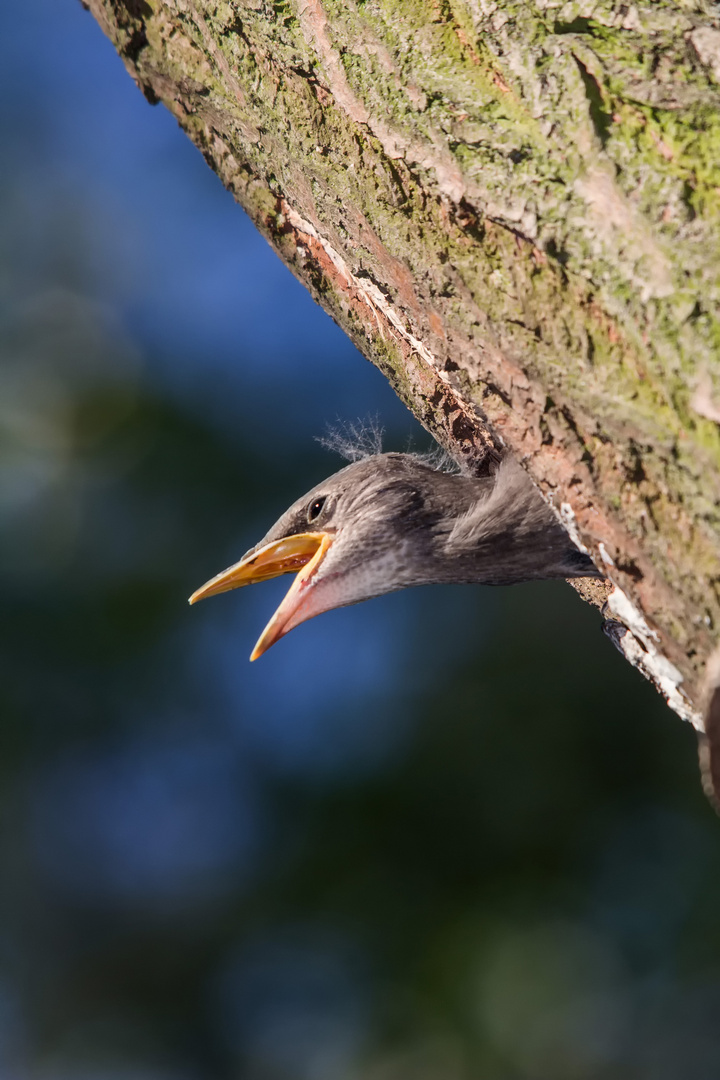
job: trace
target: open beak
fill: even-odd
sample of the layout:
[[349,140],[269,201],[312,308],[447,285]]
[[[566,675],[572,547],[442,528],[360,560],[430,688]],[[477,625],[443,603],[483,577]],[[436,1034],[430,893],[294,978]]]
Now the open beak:
[[268,580],[287,573],[297,573],[297,577],[259,639],[250,657],[251,662],[258,658],[287,632],[315,612],[302,613],[311,579],[332,543],[333,537],[326,533],[301,533],[268,544],[248,554],[240,561],[214,577],[193,593],[189,599],[191,605],[202,599],[251,584]]

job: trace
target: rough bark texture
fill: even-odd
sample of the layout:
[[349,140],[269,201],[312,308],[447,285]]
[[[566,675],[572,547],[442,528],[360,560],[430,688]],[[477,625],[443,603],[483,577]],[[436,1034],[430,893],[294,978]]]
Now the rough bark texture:
[[703,680],[720,626],[720,20],[717,6],[697,0],[647,2],[504,0],[89,0],[89,6],[150,101],[164,102],[295,274],[386,376],[419,419],[471,469],[482,469],[493,446],[509,445],[616,587],[609,595],[607,631],[633,662],[651,676],[679,713],[697,724],[708,691]]

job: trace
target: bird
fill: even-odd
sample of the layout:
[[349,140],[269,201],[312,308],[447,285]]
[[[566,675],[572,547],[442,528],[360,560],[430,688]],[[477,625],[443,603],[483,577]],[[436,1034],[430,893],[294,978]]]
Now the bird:
[[206,582],[188,598],[190,603],[292,572],[297,576],[254,647],[249,660],[255,660],[296,626],[324,612],[408,587],[448,583],[506,585],[543,579],[603,577],[587,554],[577,548],[522,467],[509,455],[505,455],[489,476],[471,476],[441,468],[420,455],[393,452],[368,454],[339,470],[293,503],[261,539],[240,560]]

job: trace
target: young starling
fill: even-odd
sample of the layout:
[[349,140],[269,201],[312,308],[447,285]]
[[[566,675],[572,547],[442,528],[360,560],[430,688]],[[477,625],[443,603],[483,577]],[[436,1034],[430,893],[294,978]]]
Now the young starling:
[[602,577],[589,557],[576,548],[525,472],[509,456],[503,459],[493,476],[477,478],[440,471],[414,455],[388,453],[368,456],[340,470],[294,503],[276,522],[261,541],[238,562],[207,582],[190,597],[191,605],[200,599],[287,573],[297,573],[294,582],[256,644],[250,659],[254,660],[294,627],[320,613],[407,587],[441,583],[476,583],[503,585],[540,579]]

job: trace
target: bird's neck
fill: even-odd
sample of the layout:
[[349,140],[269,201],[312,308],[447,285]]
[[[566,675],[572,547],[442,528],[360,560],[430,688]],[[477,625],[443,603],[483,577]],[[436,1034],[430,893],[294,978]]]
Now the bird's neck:
[[525,472],[512,459],[505,459],[494,477],[480,480],[461,477],[447,477],[454,482],[453,490],[443,485],[438,486],[438,499],[447,502],[446,513],[439,514],[433,565],[436,580],[470,583],[507,584],[533,580],[599,575],[589,557],[577,549]]

